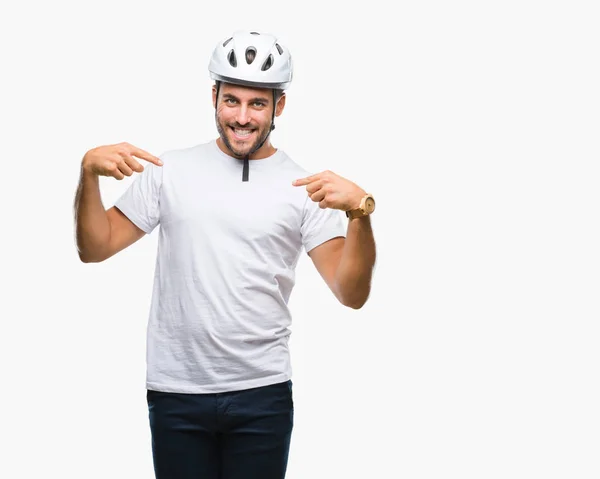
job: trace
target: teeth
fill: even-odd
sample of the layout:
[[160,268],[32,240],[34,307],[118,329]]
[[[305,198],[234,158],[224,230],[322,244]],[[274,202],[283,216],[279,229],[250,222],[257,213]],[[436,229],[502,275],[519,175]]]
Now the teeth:
[[252,132],[252,130],[240,129],[234,129],[236,135],[239,136],[249,136]]

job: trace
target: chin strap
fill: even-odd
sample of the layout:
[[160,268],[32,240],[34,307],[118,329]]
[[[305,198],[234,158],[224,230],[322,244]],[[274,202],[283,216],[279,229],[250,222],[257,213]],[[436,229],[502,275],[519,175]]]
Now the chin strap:
[[249,158],[248,156],[244,159],[243,168],[242,181],[245,182],[249,181]]

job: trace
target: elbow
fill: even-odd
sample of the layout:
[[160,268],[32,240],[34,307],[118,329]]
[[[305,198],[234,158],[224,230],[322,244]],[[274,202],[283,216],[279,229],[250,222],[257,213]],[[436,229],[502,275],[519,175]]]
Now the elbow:
[[79,257],[80,261],[83,263],[95,263],[99,262],[99,261],[91,257],[81,253],[80,252]]
[[361,309],[366,303],[370,295],[370,284],[366,287],[355,288],[351,291],[344,287],[337,281],[332,289],[339,302],[346,307],[356,310]]
[[362,308],[365,304],[366,302],[366,298],[365,300],[352,302],[348,302],[342,303],[347,307],[356,310],[358,310]]
[[345,306],[352,309],[357,310],[361,309],[366,303],[368,299],[369,295],[368,293],[360,296],[348,297],[339,297],[339,301]]
[[96,254],[96,255],[80,250],[78,250],[78,252],[79,258],[82,263],[99,263],[105,260],[106,258]]
[[110,257],[110,251],[111,247],[110,242],[110,237],[105,239],[90,237],[90,235],[84,235],[78,231],[76,234],[75,244],[79,259],[83,263],[100,263]]

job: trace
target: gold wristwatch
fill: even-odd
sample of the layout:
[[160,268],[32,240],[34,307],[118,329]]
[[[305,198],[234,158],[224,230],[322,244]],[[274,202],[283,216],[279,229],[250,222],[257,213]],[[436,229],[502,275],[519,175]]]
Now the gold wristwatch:
[[346,211],[346,216],[351,219],[357,218],[365,216],[372,214],[375,209],[375,201],[372,194],[366,194],[361,200],[359,207],[356,209]]

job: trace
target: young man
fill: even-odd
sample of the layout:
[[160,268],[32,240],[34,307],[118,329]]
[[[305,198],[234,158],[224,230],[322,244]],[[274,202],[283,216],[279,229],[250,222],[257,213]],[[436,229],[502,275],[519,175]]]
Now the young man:
[[[293,421],[292,381],[288,341],[291,318],[287,305],[295,281],[294,270],[303,247],[326,283],[342,304],[359,309],[368,298],[375,259],[375,246],[369,215],[374,210],[374,198],[354,183],[329,171],[311,175],[268,141],[276,117],[282,114],[286,99],[284,90],[292,81],[292,62],[288,51],[271,35],[240,31],[216,46],[208,69],[215,82],[212,93],[219,139],[208,143],[164,153],[160,159],[129,144],[101,146],[88,151],[83,158],[81,180],[76,199],[77,245],[82,262],[104,261],[161,225],[147,340],[147,395],[156,478],[163,479],[283,479],[286,471]],[[103,208],[98,185],[98,175],[122,178],[141,172],[112,208]],[[346,225],[339,210],[348,212]],[[149,161],[144,169],[136,158]]]

